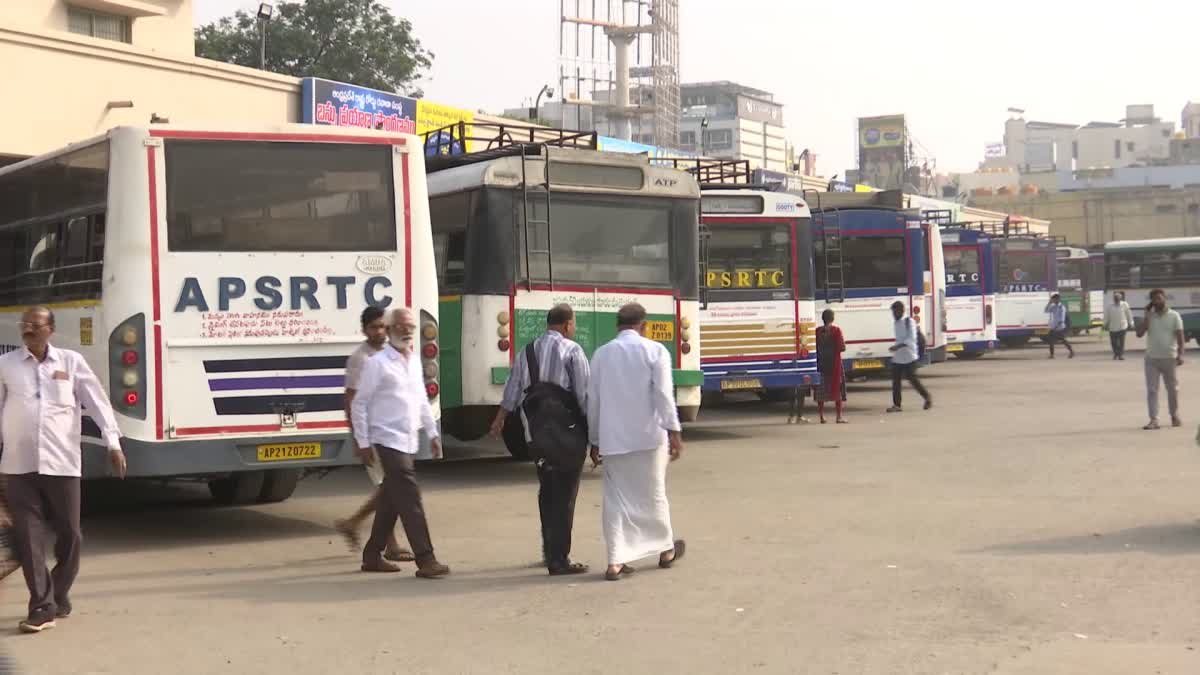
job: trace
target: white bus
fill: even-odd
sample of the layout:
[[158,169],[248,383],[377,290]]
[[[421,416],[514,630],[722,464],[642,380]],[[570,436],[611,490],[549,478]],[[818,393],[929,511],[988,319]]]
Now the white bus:
[[703,184],[701,202],[701,293],[700,332],[703,345],[701,360],[705,392],[755,391],[765,398],[784,398],[796,389],[820,384],[815,351],[816,312],[814,294],[811,223],[810,209],[800,197],[784,192],[770,192],[744,186]]
[[[344,362],[361,338],[358,314],[367,306],[411,306],[420,313],[428,395],[437,404],[437,296],[420,141],[412,136],[283,125],[251,131],[163,126],[115,128],[101,136],[0,169],[0,339],[4,350],[22,349],[16,321],[25,306],[43,303],[57,314],[55,344],[82,352],[109,392],[121,430],[130,476],[207,479],[215,499],[229,504],[286,500],[305,469],[354,463],[342,404]],[[94,421],[83,418],[84,477],[106,476],[105,450]]]
[[[702,380],[698,329],[698,250],[699,186],[690,175],[673,169],[651,166],[645,156],[595,151],[595,134],[478,124],[470,132],[495,136],[466,138],[462,125],[429,133],[427,170],[441,301],[442,334],[442,402],[444,431],[464,441],[483,437],[497,409],[513,359],[532,340],[545,331],[546,311],[556,303],[567,302],[576,310],[577,340],[588,355],[616,335],[616,312],[625,302],[638,301],[648,310],[648,337],[663,343],[673,357],[677,401],[683,421],[695,420],[700,405]],[[455,156],[441,151],[461,138],[487,150]],[[526,452],[520,434],[505,434],[509,451],[520,459]]]
[[1186,338],[1200,340],[1200,236],[1111,242],[1104,246],[1104,267],[1107,277],[1105,285],[1105,302],[1111,302],[1114,292],[1123,291],[1137,321],[1143,320],[1151,289],[1164,289],[1169,306],[1180,313],[1183,319]]

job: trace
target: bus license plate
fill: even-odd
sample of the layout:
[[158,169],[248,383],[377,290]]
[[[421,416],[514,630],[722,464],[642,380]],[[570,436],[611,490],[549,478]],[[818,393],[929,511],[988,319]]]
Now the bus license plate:
[[1034,330],[1034,334],[1040,336],[1047,336],[1050,332],[1048,328],[1039,328]]
[[861,359],[853,362],[853,370],[881,370],[884,368],[884,364],[881,360],[871,359]]
[[964,345],[960,343],[953,344],[947,344],[947,352],[951,353],[956,352],[964,352]]
[[673,342],[675,338],[674,325],[674,321],[646,321],[646,337],[651,340],[662,342]]
[[285,461],[294,460],[317,459],[321,458],[321,443],[317,442],[306,443],[270,444],[257,446],[257,461],[262,462]]
[[721,387],[722,391],[737,390],[761,389],[762,385],[760,379],[740,379],[736,380],[721,380]]

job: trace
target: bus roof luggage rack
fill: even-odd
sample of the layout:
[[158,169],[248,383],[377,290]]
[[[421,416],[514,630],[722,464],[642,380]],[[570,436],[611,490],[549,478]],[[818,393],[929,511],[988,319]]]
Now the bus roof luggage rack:
[[812,190],[804,190],[804,196],[813,212],[835,210],[881,208],[896,210],[906,210],[903,191],[895,190],[872,192],[823,192]]
[[973,221],[958,223],[957,227],[979,231],[995,237],[1020,237],[1044,239],[1050,236],[1041,233],[1032,231],[1027,220],[1021,219],[1006,219],[1001,221]]
[[[485,122],[458,122],[447,126],[427,132],[423,136],[427,171],[431,172],[490,160],[502,157],[526,155],[539,155],[545,146],[589,150],[598,150],[598,134],[594,131],[580,131],[523,125]],[[483,150],[465,152],[468,145],[483,146]]]
[[699,184],[705,188],[721,186],[731,186],[727,189],[741,189],[753,187],[751,183],[751,171],[748,160],[741,160],[710,158],[668,157],[653,157],[649,159],[652,164],[686,171],[694,176]]

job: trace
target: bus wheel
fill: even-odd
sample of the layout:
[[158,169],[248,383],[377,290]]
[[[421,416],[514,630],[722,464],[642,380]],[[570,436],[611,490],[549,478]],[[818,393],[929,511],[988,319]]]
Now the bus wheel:
[[301,469],[278,469],[266,471],[262,487],[257,497],[257,503],[277,503],[287,500],[294,492],[303,473]]
[[1003,338],[999,341],[1006,347],[1013,348],[1021,347],[1027,344],[1030,340],[1030,336],[1022,336],[1018,337],[1013,337]]
[[256,502],[265,482],[265,471],[246,471],[235,473],[225,478],[210,480],[208,484],[211,495],[217,504],[229,506],[251,504]]
[[957,359],[964,360],[972,360],[977,359],[983,356],[984,352],[968,352],[964,351],[954,353],[954,355]]

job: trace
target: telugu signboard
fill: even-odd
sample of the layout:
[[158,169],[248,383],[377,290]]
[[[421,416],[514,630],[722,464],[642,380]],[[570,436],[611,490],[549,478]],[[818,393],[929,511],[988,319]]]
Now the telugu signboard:
[[304,78],[301,82],[301,121],[310,124],[373,129],[403,133],[417,133],[417,100],[396,94],[319,78]]
[[[467,110],[447,106],[422,99],[417,102],[416,132],[423,137],[431,132],[442,130],[461,122],[465,123],[460,135],[470,138],[472,131],[473,113]],[[454,131],[442,131],[439,135],[429,137],[426,141],[426,154],[461,154],[472,150],[470,141],[467,141],[464,149],[463,138],[459,137],[460,132],[457,127]]]

